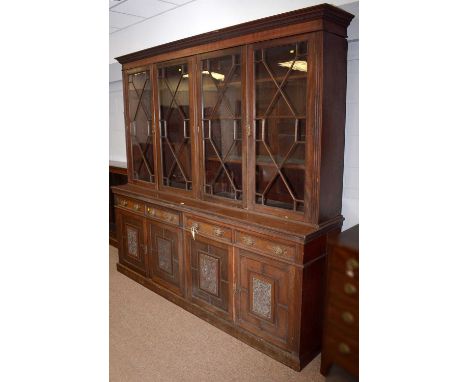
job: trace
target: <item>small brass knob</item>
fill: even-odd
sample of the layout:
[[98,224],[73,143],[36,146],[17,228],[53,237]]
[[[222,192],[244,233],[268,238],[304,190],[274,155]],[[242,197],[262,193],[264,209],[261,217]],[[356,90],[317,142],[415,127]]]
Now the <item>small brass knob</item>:
[[343,342],[339,344],[338,349],[340,353],[345,354],[350,354],[351,351],[349,346],[345,343],[344,344]]
[[147,212],[152,216],[156,215],[155,214],[155,212],[154,208],[147,208]]
[[120,201],[120,204],[125,207],[128,205],[128,201],[124,199]]
[[352,258],[346,261],[346,273],[349,277],[353,278],[355,275],[354,271],[358,269],[358,262],[356,259]]
[[354,322],[354,316],[349,312],[343,312],[341,316],[344,322],[350,324]]
[[139,209],[140,211],[140,205],[138,204],[134,204],[133,208],[138,211]]
[[355,286],[353,284],[347,283],[344,286],[344,292],[347,294],[355,294],[357,290]]

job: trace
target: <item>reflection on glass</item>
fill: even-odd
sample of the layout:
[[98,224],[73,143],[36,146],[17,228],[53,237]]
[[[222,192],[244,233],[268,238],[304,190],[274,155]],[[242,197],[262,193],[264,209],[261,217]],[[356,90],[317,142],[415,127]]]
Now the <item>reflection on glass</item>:
[[187,63],[182,63],[173,65],[166,63],[158,67],[159,112],[159,120],[161,151],[162,175],[162,185],[188,190],[192,190],[191,157],[190,115],[189,112],[189,88],[188,67]]
[[258,49],[254,52],[255,62],[255,139],[256,171],[255,175],[256,189],[256,203],[269,206],[299,211],[304,211],[304,199],[306,120],[307,64],[307,42]]
[[150,182],[154,182],[153,157],[152,124],[152,107],[151,84],[149,69],[141,72],[128,75],[128,95],[129,127],[132,156],[133,178],[139,180]]
[[202,127],[205,171],[204,178],[204,192],[209,195],[213,195],[238,200],[242,200],[242,108],[240,50],[238,52],[213,58],[203,60],[201,65],[202,83]]

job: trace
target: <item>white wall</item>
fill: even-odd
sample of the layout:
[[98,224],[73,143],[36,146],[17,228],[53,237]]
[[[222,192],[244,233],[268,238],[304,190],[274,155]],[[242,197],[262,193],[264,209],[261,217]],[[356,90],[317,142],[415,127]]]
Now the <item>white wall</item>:
[[116,161],[126,162],[125,128],[124,117],[124,112],[123,91],[122,80],[109,82],[109,124],[110,122],[109,131],[109,160]]
[[[110,113],[109,146],[110,160],[126,161],[121,66],[112,59],[118,56],[167,42],[251,20],[324,2],[322,1],[291,0],[287,1],[251,1],[241,0],[234,2],[223,2],[223,7],[219,6],[220,1],[208,0],[197,0],[192,7],[188,5],[154,18],[147,21],[111,35],[110,42],[110,72],[109,76],[110,88]],[[346,1],[328,1],[333,4],[345,4],[340,7],[355,15],[348,29],[348,66],[345,140],[345,156],[343,184],[343,204],[342,213],[345,218],[343,230],[359,223],[359,61],[359,3]],[[215,13],[217,17],[201,17],[203,15]],[[178,24],[178,28],[173,27],[174,23]],[[250,11],[244,13],[245,8]]]

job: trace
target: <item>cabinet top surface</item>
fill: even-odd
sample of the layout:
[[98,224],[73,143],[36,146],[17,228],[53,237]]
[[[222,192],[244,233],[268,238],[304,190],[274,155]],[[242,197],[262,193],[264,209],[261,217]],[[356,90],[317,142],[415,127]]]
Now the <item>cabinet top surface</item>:
[[228,220],[236,225],[240,225],[245,229],[249,229],[249,226],[256,226],[262,228],[280,232],[286,235],[290,235],[292,240],[307,242],[313,238],[315,234],[324,229],[335,227],[342,224],[343,219],[341,215],[323,225],[317,226],[300,222],[283,220],[266,215],[247,211],[240,208],[229,208],[204,201],[181,197],[176,195],[161,193],[154,190],[147,189],[130,184],[111,187],[114,193],[142,199],[149,203],[155,203],[187,213],[194,212],[198,214],[207,214],[208,216],[223,220]]
[[315,6],[309,7],[264,18],[232,26],[186,38],[128,54],[115,58],[120,64],[124,64],[156,55],[210,43],[225,39],[242,36],[250,33],[254,33],[280,27],[286,27],[294,24],[303,23],[316,20],[324,20],[342,26],[346,29],[354,16],[343,10],[329,4],[323,4]]
[[359,224],[358,224],[341,233],[335,237],[330,240],[330,244],[336,247],[340,247],[349,249],[356,252],[359,252]]

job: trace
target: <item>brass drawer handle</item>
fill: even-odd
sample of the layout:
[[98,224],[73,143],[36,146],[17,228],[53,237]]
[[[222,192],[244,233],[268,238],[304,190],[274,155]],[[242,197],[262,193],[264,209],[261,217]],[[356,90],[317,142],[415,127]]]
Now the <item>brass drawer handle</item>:
[[133,207],[135,210],[139,211],[140,209],[140,205],[138,204],[134,204]]
[[241,240],[245,245],[252,246],[255,244],[255,240],[252,237],[248,236],[243,236],[242,235]]
[[198,233],[200,226],[198,223],[192,223],[190,230],[193,238],[195,241],[195,234]]
[[279,246],[273,246],[272,249],[274,254],[278,256],[283,256],[287,255],[287,249],[285,249]]
[[358,268],[358,262],[356,259],[352,258],[350,259],[348,259],[346,263],[346,273],[350,278],[354,277],[354,270],[357,270]]
[[224,231],[220,228],[218,227],[214,227],[213,230],[214,235],[218,237],[222,237],[224,235]]
[[147,211],[151,216],[154,216],[155,214],[155,209],[153,208],[149,208],[148,206]]
[[128,201],[124,199],[121,199],[119,202],[120,205],[126,207],[128,205]]
[[347,283],[344,286],[344,292],[347,294],[355,294],[357,290],[355,286],[353,284]]
[[344,322],[350,324],[354,322],[354,316],[349,312],[343,312],[341,316]]
[[343,354],[350,354],[351,352],[349,345],[348,345],[345,343],[341,342],[338,347],[339,352]]

